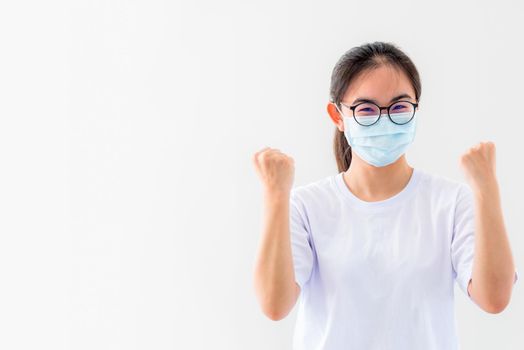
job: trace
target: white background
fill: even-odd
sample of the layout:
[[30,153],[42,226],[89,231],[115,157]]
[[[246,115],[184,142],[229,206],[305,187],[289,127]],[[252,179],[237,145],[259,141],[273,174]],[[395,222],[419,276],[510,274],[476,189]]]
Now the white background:
[[[458,165],[459,156],[478,141],[493,140],[497,147],[497,167],[506,223],[518,269],[524,266],[522,199],[524,195],[522,84],[524,77],[522,36],[524,9],[522,2],[505,0],[493,2],[347,1],[99,1],[2,1],[0,11],[0,349],[290,349],[296,310],[280,322],[268,320],[259,309],[252,284],[252,270],[263,218],[261,189],[250,156],[264,146],[276,147],[294,157],[296,165],[295,184],[305,184],[337,172],[331,146],[334,126],[326,114],[330,74],[336,61],[349,48],[370,41],[391,41],[405,51],[418,67],[423,84],[417,137],[407,154],[410,165],[464,181]],[[496,316],[482,311],[455,288],[459,336],[463,349],[523,349],[522,329],[524,294],[517,282],[510,306]]]

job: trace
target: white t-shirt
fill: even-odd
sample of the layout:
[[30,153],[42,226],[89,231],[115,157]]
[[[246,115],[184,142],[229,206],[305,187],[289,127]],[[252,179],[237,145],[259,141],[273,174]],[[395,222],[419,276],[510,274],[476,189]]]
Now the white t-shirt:
[[466,184],[414,168],[413,175],[401,192],[385,200],[374,202],[363,201],[354,195],[345,184],[341,172],[306,185],[293,187],[290,199],[290,225],[292,252],[296,282],[301,286],[293,344],[293,350],[421,350],[460,350],[454,316],[454,280],[469,299],[466,287],[471,277],[474,252],[474,198],[470,187]]

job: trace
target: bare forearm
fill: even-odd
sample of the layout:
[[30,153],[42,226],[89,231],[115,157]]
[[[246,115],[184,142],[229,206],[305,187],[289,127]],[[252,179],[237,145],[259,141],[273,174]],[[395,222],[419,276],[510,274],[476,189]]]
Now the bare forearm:
[[503,309],[509,301],[514,281],[515,269],[509,241],[504,223],[499,190],[498,182],[494,179],[480,190],[474,190],[476,219],[475,252],[471,286],[471,294],[478,303],[490,309]]
[[296,288],[294,280],[294,273],[289,228],[289,207],[290,203],[289,193],[280,193],[266,192],[264,196],[264,218],[263,229],[256,260],[255,269],[255,287],[262,306],[266,314],[271,314],[273,319],[285,316],[294,305]]

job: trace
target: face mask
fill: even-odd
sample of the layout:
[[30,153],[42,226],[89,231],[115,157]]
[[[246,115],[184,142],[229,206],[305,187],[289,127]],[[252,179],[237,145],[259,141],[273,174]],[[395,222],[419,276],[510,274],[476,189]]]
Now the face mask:
[[363,126],[357,123],[353,117],[343,116],[344,126],[344,134],[349,144],[358,155],[368,163],[377,167],[385,166],[394,162],[402,156],[413,141],[415,136],[417,118],[418,120],[418,112],[407,124],[399,125],[392,122],[387,115],[381,116],[377,122],[370,126]]

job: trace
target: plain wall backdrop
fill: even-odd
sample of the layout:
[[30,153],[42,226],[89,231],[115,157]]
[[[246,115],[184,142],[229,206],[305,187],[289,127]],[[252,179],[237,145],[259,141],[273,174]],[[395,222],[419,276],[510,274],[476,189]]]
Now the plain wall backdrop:
[[[252,154],[266,146],[278,148],[295,158],[295,185],[306,184],[337,172],[332,146],[334,127],[326,112],[331,71],[338,58],[349,48],[370,41],[391,41],[405,51],[419,68],[422,84],[418,133],[406,157],[411,165],[465,182],[458,165],[459,156],[478,141],[493,140],[497,148],[497,168],[505,219],[518,271],[524,271],[524,217],[522,213],[524,190],[522,86],[524,71],[522,38],[524,6],[520,1],[273,1],[3,1],[0,10],[0,349],[290,349],[296,309],[284,320],[275,322],[262,315],[252,285],[254,259],[261,232],[263,208],[261,187],[251,161]],[[518,281],[509,308],[496,315],[485,313],[455,287],[456,307],[462,349],[523,349],[524,292]]]

